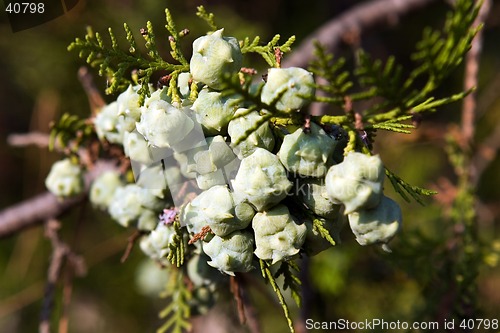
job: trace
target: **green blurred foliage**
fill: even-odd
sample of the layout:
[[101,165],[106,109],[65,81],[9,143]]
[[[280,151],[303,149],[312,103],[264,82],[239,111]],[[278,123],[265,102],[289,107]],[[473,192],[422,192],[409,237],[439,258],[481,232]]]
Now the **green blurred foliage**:
[[[85,116],[89,111],[87,99],[75,75],[83,62],[65,49],[75,37],[82,37],[88,24],[101,33],[110,27],[124,40],[122,26],[125,21],[137,32],[151,20],[158,36],[167,36],[164,27],[164,6],[170,7],[179,28],[188,27],[192,32],[184,44],[188,55],[191,40],[208,29],[205,23],[195,17],[196,6],[203,4],[216,15],[216,23],[226,29],[227,34],[239,37],[260,35],[264,41],[278,32],[285,38],[296,34],[297,43],[320,25],[360,1],[241,1],[157,1],[108,0],[104,1],[82,1],[66,15],[46,24],[13,34],[4,15],[0,14],[0,98],[1,102],[0,121],[0,204],[2,208],[43,191],[43,180],[57,154],[31,147],[23,149],[9,147],[5,138],[11,133],[35,130],[48,132],[48,122],[67,112]],[[363,248],[358,245],[346,225],[342,233],[342,244],[311,259],[309,272],[312,301],[308,313],[313,319],[329,321],[341,318],[360,321],[373,318],[392,320],[435,320],[447,305],[439,302],[447,292],[452,278],[448,245],[454,234],[446,209],[429,199],[425,208],[413,202],[409,204],[397,196],[387,182],[386,192],[401,204],[405,218],[403,231],[391,244],[394,253],[386,254],[375,247]],[[103,213],[94,211],[87,205],[62,218],[62,238],[87,260],[88,274],[83,278],[74,278],[69,327],[69,332],[118,332],[129,333],[154,331],[161,323],[156,315],[166,301],[142,295],[136,286],[136,268],[145,258],[136,248],[124,265],[119,262],[130,232],[113,222]],[[37,227],[0,242],[0,332],[36,332],[51,250],[49,241],[43,237],[43,228]],[[441,132],[446,131],[450,123],[460,121],[460,104],[452,104],[442,108],[438,113],[427,116],[413,135],[379,134],[374,148],[386,165],[409,183],[425,187],[435,186],[443,176],[453,179],[452,168],[446,157]],[[499,228],[500,162],[497,157],[485,171],[477,187],[479,238],[484,260],[478,281],[479,318],[498,318],[500,305]],[[376,58],[384,58],[393,53],[401,63],[406,64],[424,25],[440,25],[446,8],[445,4],[437,4],[405,17],[396,26],[370,30],[362,35],[362,47]],[[500,120],[500,64],[499,19],[491,19],[486,27],[478,93],[478,142],[487,137]],[[287,332],[286,322],[281,318],[281,309],[257,288],[250,288],[250,295],[262,320],[263,332]],[[438,93],[444,95],[462,89],[462,73],[457,72]],[[56,296],[54,324],[62,308],[60,291]],[[491,17],[498,17],[500,10],[499,1],[495,1]],[[345,45],[338,52],[351,59],[349,46]],[[104,91],[106,82],[96,76],[97,86]]]

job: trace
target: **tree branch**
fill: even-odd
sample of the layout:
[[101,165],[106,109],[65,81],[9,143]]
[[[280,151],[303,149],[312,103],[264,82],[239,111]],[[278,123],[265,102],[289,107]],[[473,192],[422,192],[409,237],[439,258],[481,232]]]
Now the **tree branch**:
[[7,237],[26,228],[34,226],[45,221],[59,216],[65,212],[70,208],[84,200],[93,180],[99,176],[103,171],[115,168],[112,163],[108,161],[98,161],[93,169],[86,173],[85,178],[85,189],[84,194],[64,200],[60,200],[50,192],[46,192],[7,208],[0,212],[0,239]]
[[11,134],[7,137],[7,141],[10,146],[19,147],[23,147],[31,145],[35,145],[40,148],[47,148],[49,145],[49,141],[50,141],[49,137],[46,133],[36,132],[29,132],[31,133],[15,134],[17,133]]
[[[480,55],[481,55],[483,41],[482,36],[483,28],[477,34],[472,42],[471,48],[466,56],[465,65],[464,92],[478,86],[478,76]],[[469,94],[464,98],[462,112],[462,139],[466,149],[468,149],[473,140],[475,132],[475,128],[477,96],[475,91]],[[481,8],[475,22],[475,26],[484,23],[491,7],[491,0],[485,0],[482,4]]]
[[[52,254],[47,276],[47,281],[45,289],[42,309],[40,317],[39,329],[39,333],[50,333],[51,323],[51,315],[53,308],[54,299],[56,292],[56,286],[62,272],[63,266],[67,263],[67,269],[70,269],[77,276],[83,276],[86,272],[86,267],[82,257],[73,252],[69,246],[60,239],[58,232],[60,228],[60,223],[56,220],[51,219],[45,222],[45,236],[50,240],[52,247]],[[67,322],[67,309],[70,294],[68,290],[69,281],[65,281],[65,288],[63,306],[62,326],[60,326],[59,332],[63,332]]]
[[303,42],[295,49],[293,53],[283,59],[283,67],[307,67],[313,56],[314,47],[313,42],[317,41],[331,52],[337,48],[342,40],[351,34],[360,34],[362,31],[379,24],[395,22],[400,17],[416,9],[427,5],[436,0],[376,0],[363,3],[352,8],[340,16],[333,19],[305,38]]

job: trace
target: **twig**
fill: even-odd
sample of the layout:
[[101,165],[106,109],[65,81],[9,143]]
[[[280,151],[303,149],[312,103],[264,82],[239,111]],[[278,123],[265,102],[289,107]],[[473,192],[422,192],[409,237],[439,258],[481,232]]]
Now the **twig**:
[[16,134],[12,134],[7,137],[7,141],[9,145],[16,147],[23,147],[31,145],[35,145],[41,148],[46,148],[49,144],[49,135],[45,133],[37,132],[29,132],[31,133]]
[[355,32],[359,34],[363,31],[376,25],[384,23],[390,23],[396,21],[400,17],[414,10],[427,5],[436,0],[377,0],[365,2],[352,8],[340,16],[333,19],[322,26],[314,32],[305,38],[303,42],[288,56],[284,58],[283,67],[290,67],[295,66],[302,67],[306,67],[312,59],[314,47],[313,41],[317,41],[325,47],[330,52],[334,51],[339,45],[345,37]]
[[139,230],[136,230],[128,239],[127,247],[126,248],[124,253],[121,258],[121,263],[124,263],[128,258],[134,246],[137,241],[144,233]]
[[[466,56],[465,65],[465,69],[464,90],[466,91],[477,86],[478,82],[478,75],[480,55],[482,50],[482,36],[483,28],[477,34],[472,42],[471,48]],[[464,98],[462,112],[462,142],[467,146],[462,148],[468,151],[474,138],[475,128],[477,96],[476,92],[472,92]],[[476,26],[484,22],[488,14],[491,7],[491,0],[484,0],[475,21]]]
[[[474,139],[476,122],[477,104],[477,94],[475,91],[464,98],[462,110],[461,129],[461,141],[464,146],[462,148],[464,152],[470,153],[470,149]],[[483,28],[477,34],[472,42],[471,48],[466,57],[465,68],[464,89],[470,89],[478,85],[478,78],[479,64],[483,40]],[[486,19],[489,13],[492,4],[491,0],[484,0],[475,21],[475,25],[482,24]],[[484,170],[484,166],[479,171],[476,163],[470,163],[469,168],[469,175],[471,184],[477,184],[481,175]],[[482,153],[486,153],[486,158],[488,150],[484,145],[486,150],[482,149]],[[496,135],[497,128],[493,134],[494,140]]]
[[50,333],[50,319],[52,310],[55,291],[64,262],[67,261],[69,265],[68,268],[72,269],[78,277],[86,274],[86,269],[82,258],[71,251],[70,247],[65,243],[60,240],[58,233],[61,224],[56,220],[52,219],[46,222],[45,236],[50,240],[53,250],[49,268],[48,270],[47,279],[40,318],[39,331],[41,333]]
[[59,326],[58,333],[68,333],[69,313],[69,309],[73,287],[72,280],[73,282],[73,275],[71,270],[67,270],[64,279],[62,308],[61,313],[61,317],[59,321]]
[[39,327],[39,333],[50,333],[50,320],[53,304],[53,302],[56,286],[59,276],[65,255],[68,249],[64,246],[61,245],[57,234],[57,230],[60,226],[58,222],[54,220],[50,220],[46,222],[46,237],[49,238],[52,244],[53,251],[47,276],[47,281],[44,294]]
[[80,196],[62,201],[59,201],[54,195],[49,192],[45,192],[27,200],[23,201],[0,212],[0,238],[7,237],[15,233],[28,227],[34,226],[48,219],[61,215],[71,207],[83,200],[83,196]]
[[[260,333],[261,331],[260,323],[258,319],[257,311],[256,311],[255,307],[250,300],[245,288],[241,288],[241,296],[243,303],[245,313],[244,313],[246,320],[247,325],[251,333]],[[240,284],[242,284],[246,281],[244,279],[240,279]]]
[[230,290],[232,293],[236,302],[240,324],[245,324],[246,322],[245,310],[244,303],[242,296],[242,290],[239,279],[238,278],[238,274],[235,274],[235,276],[231,276],[230,279]]

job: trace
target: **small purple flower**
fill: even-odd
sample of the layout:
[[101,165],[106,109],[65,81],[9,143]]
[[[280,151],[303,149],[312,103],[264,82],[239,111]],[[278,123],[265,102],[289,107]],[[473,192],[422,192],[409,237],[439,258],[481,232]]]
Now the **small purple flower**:
[[160,223],[163,223],[167,225],[173,223],[178,213],[178,209],[174,207],[175,208],[169,209],[164,209],[162,214],[159,215]]

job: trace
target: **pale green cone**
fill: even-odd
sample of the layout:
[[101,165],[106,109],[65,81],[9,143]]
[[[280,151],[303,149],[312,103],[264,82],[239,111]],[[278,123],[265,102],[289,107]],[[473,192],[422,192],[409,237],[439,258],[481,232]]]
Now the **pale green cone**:
[[187,99],[189,96],[191,88],[190,85],[192,78],[191,74],[188,72],[183,72],[178,75],[178,86],[180,94],[183,99]]
[[165,203],[156,196],[155,196],[154,192],[148,189],[144,189],[135,184],[129,184],[123,187],[118,187],[115,191],[112,199],[108,207],[108,211],[112,218],[125,227],[129,226],[138,220],[145,210],[151,210],[157,212],[161,210]]
[[98,136],[100,140],[106,140],[111,143],[122,144],[123,140],[123,132],[119,132],[117,128],[118,118],[118,103],[115,101],[111,103],[102,107],[93,120],[94,125]]
[[238,105],[236,97],[223,97],[222,93],[205,88],[199,92],[197,99],[196,99],[191,108],[196,112],[196,119],[202,126],[205,133],[209,135],[226,134],[228,124],[238,108]]
[[234,231],[246,228],[250,223],[254,213],[249,205],[236,205],[233,199],[232,194],[226,186],[218,185],[203,192],[194,199],[186,208],[181,221],[187,225],[197,224],[200,220],[210,227],[214,234],[220,236],[225,236]]
[[113,171],[105,171],[97,178],[93,182],[90,189],[89,199],[93,206],[102,209],[107,209],[113,197],[115,191],[118,187],[123,186],[123,181],[121,180],[119,172]]
[[250,232],[244,231],[236,231],[224,237],[215,236],[208,242],[203,242],[203,251],[212,259],[207,263],[211,266],[229,275],[234,275],[235,272],[247,272],[253,269],[252,261],[253,259],[253,249],[254,243],[253,236]]
[[45,181],[45,185],[51,193],[60,198],[70,197],[82,193],[84,189],[83,171],[79,165],[72,163],[70,159],[68,158],[56,162],[52,165],[51,169]]
[[196,202],[193,206],[193,202],[197,199],[195,198],[190,202],[181,207],[180,214],[179,213],[180,221],[182,226],[186,226],[186,228],[190,234],[196,234],[201,232],[202,228],[207,225],[207,223],[203,214],[201,214]]
[[307,229],[305,223],[298,223],[294,219],[285,205],[280,204],[267,211],[255,215],[252,221],[252,225],[255,235],[255,242],[256,246],[255,255],[262,260],[271,260],[273,264],[282,260],[286,260],[297,254],[304,243],[306,237]]
[[150,146],[144,136],[134,129],[132,132],[125,132],[123,136],[123,142],[124,154],[132,160],[148,165],[154,162],[153,160]]
[[212,285],[212,284],[224,281],[224,276],[218,271],[206,263],[211,259],[205,253],[201,252],[202,253],[194,255],[188,262],[187,265],[187,274],[192,283],[197,287]]
[[328,136],[324,130],[317,124],[311,123],[309,131],[305,132],[303,128],[299,128],[292,134],[285,135],[282,145],[278,154],[280,160],[283,164],[290,172],[305,176],[316,177],[324,177],[331,162],[331,156],[335,148],[336,144],[335,140]]
[[294,185],[296,189],[291,191],[315,214],[328,219],[336,217],[340,209],[340,205],[336,204],[333,204],[329,197],[326,189],[325,180],[322,178],[295,178]]
[[161,199],[164,199],[168,189],[168,176],[166,172],[170,170],[165,169],[161,162],[156,162],[155,164],[151,164],[147,166],[143,166],[140,170],[140,174],[136,175],[136,179],[135,181],[138,186],[146,190],[148,190],[148,194],[151,194]]
[[162,223],[158,223],[156,227],[151,232],[148,236],[150,240],[151,245],[155,250],[159,259],[167,255],[170,251],[169,244],[173,242],[174,237],[176,233],[173,225],[169,224]]
[[262,148],[257,148],[252,154],[242,160],[240,167],[232,184],[234,191],[234,195],[236,202],[247,202],[254,206],[258,212],[269,208],[278,203],[286,197],[288,192],[291,188],[292,184],[287,177],[286,171],[277,156]]
[[385,172],[381,159],[378,155],[370,156],[356,152],[350,152],[345,157],[342,163],[332,166],[329,170],[325,179],[327,192],[332,202],[345,205],[345,215],[361,209],[367,209],[372,208],[378,205],[383,195],[383,183]]
[[223,37],[223,29],[219,29],[210,35],[200,37],[193,42],[193,54],[190,63],[190,71],[194,80],[203,83],[213,89],[222,89],[222,76],[227,73],[236,73],[240,70],[242,61],[242,54],[240,49],[238,40],[233,37]]
[[378,243],[382,243],[384,250],[388,250],[388,247],[384,245],[390,241],[400,229],[402,224],[402,215],[401,210],[398,204],[384,195],[379,205],[371,209],[361,210],[348,214],[349,225],[357,240],[360,245],[366,245]]
[[[235,153],[238,155],[238,158],[242,159],[252,154],[256,148],[263,148],[270,151],[272,150],[275,144],[275,139],[271,129],[267,121],[257,128],[234,148]],[[244,116],[235,118],[229,122],[228,129],[228,133],[233,143],[239,140],[244,136],[246,131],[255,127],[255,123],[262,118],[255,110]],[[247,111],[247,109],[242,108],[237,110],[235,115],[237,115]]]
[[129,85],[128,88],[117,97],[118,109],[118,115],[122,116],[131,120],[127,122],[127,125],[122,129],[125,131],[132,131],[135,127],[135,122],[140,119],[141,111],[139,102],[140,96],[137,92],[141,86],[135,86]]
[[216,170],[216,171],[204,174],[200,174],[196,176],[196,183],[199,189],[202,190],[207,190],[215,186],[220,185],[225,185],[227,182],[222,172],[222,170]]
[[143,107],[140,121],[136,124],[138,132],[142,134],[149,144],[161,148],[170,147],[182,141],[194,126],[193,121],[181,110],[162,100],[158,100],[151,103],[147,108]]
[[278,97],[280,93],[284,93],[275,105],[278,110],[285,112],[297,111],[309,103],[308,97],[312,97],[315,93],[313,74],[304,69],[296,67],[291,67],[289,68],[271,68],[268,72],[267,80],[262,90],[261,97],[263,103],[270,104]]

